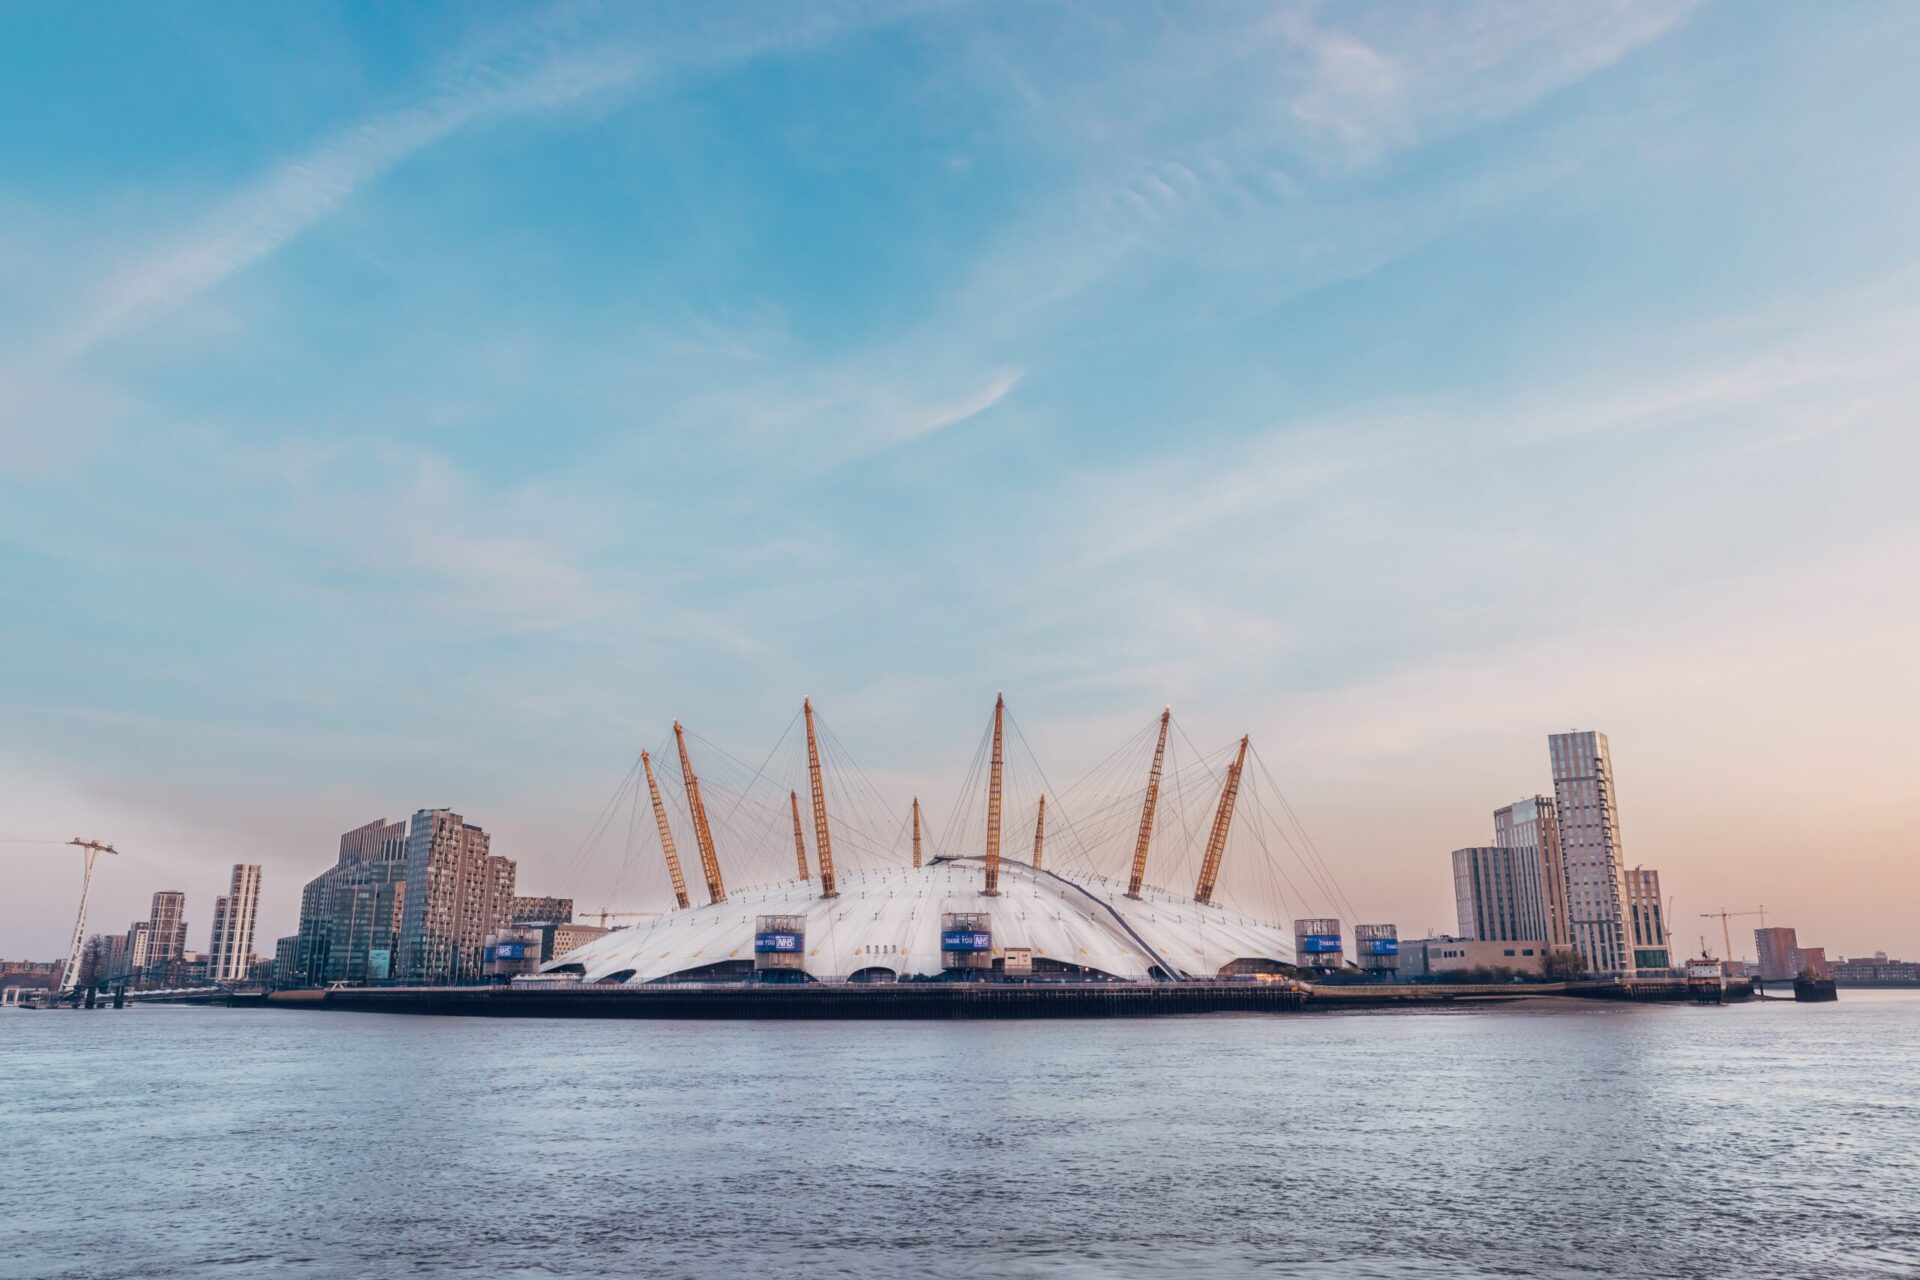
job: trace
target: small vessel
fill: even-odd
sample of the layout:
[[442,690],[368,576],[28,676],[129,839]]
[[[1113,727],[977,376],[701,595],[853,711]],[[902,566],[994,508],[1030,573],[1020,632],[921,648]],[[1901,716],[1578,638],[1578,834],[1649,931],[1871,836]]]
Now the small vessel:
[[1687,961],[1685,968],[1686,980],[1689,994],[1694,1001],[1701,1003],[1724,1004],[1726,988],[1724,969],[1719,960],[1705,956]]

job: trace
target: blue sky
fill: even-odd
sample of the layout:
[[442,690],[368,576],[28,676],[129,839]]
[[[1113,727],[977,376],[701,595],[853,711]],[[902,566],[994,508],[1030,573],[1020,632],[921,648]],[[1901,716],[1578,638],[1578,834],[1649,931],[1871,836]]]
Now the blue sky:
[[[555,885],[620,771],[677,716],[752,758],[810,692],[885,789],[949,800],[999,687],[1058,776],[1074,776],[1169,701],[1202,742],[1253,732],[1354,898],[1407,929],[1450,924],[1445,851],[1485,839],[1493,807],[1547,786],[1544,735],[1578,725],[1612,734],[1630,859],[1661,867],[1685,912],[1763,901],[1834,951],[1920,950],[1910,821],[1920,542],[1915,352],[1920,285],[1920,13],[1910,5],[1572,4],[1408,6],[8,6],[0,14],[0,837],[103,835],[140,854],[102,880],[96,922],[119,928],[157,887],[188,889],[197,943],[230,861],[267,864],[263,937],[290,928],[298,889],[350,825],[445,803],[492,828],[528,886],[606,897],[604,880]],[[57,849],[13,845],[0,954],[57,952],[77,873]]]

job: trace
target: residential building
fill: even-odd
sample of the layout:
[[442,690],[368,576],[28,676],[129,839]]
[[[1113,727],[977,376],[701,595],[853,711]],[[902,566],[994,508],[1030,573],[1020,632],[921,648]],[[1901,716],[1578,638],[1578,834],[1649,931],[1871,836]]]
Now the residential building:
[[262,869],[256,864],[236,864],[232,870],[229,894],[216,900],[214,920],[209,949],[209,977],[216,982],[238,982],[246,980],[252,955]]
[[1494,844],[1502,848],[1529,851],[1538,864],[1537,876],[1541,897],[1539,912],[1545,923],[1545,935],[1551,946],[1565,947],[1571,944],[1568,921],[1566,868],[1554,801],[1549,797],[1537,795],[1496,810],[1494,816]]
[[1799,950],[1795,928],[1774,926],[1754,930],[1755,945],[1760,977],[1768,981],[1791,980],[1799,971],[1795,953]]
[[1550,947],[1544,939],[1480,940],[1441,935],[1422,939],[1400,939],[1400,976],[1404,978],[1435,977],[1453,970],[1484,969],[1510,969],[1522,975],[1544,976]]
[[1920,963],[1889,959],[1884,951],[1879,951],[1871,958],[1842,959],[1829,965],[1830,975],[1840,984],[1858,984],[1913,985],[1920,984]]
[[1666,913],[1661,898],[1659,872],[1637,866],[1627,872],[1628,901],[1634,966],[1637,970],[1659,970],[1673,967],[1667,929]]
[[406,883],[398,974],[403,980],[420,983],[453,983],[477,981],[483,977],[485,937],[507,925],[513,907],[515,866],[511,860],[491,855],[489,833],[448,809],[422,809],[413,815],[405,847]]
[[137,921],[132,923],[124,936],[125,946],[125,973],[130,978],[138,978],[147,967],[150,947],[151,927],[149,921]]
[[178,975],[186,949],[187,923],[184,917],[185,895],[178,891],[160,891],[153,895],[148,923],[147,952],[143,971],[149,978],[162,983],[174,980]]
[[1829,977],[1831,974],[1824,947],[1795,948],[1793,958],[1795,963],[1793,976],[1797,977],[1801,972],[1810,972],[1817,977]]
[[1461,937],[1483,940],[1544,939],[1547,935],[1539,859],[1534,849],[1483,846],[1454,850],[1452,856],[1458,924]]
[[574,903],[571,898],[544,896],[515,896],[510,914],[510,922],[514,924],[567,924],[573,921]]
[[1626,868],[1608,740],[1602,732],[1581,731],[1549,736],[1549,749],[1555,788],[1555,807],[1567,879],[1569,937],[1590,971],[1630,976],[1636,971],[1631,940]]

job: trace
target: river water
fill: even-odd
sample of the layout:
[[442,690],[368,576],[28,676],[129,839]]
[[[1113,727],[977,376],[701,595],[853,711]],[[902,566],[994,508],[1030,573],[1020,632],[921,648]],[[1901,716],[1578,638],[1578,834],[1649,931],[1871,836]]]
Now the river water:
[[1489,1009],[1073,1022],[833,1024],[503,1021],[204,1008],[0,1013],[0,1269],[5,1277],[800,1276],[1822,1277],[1920,1275],[1920,992],[1847,992],[1838,1004],[1624,1007],[1543,1002]]

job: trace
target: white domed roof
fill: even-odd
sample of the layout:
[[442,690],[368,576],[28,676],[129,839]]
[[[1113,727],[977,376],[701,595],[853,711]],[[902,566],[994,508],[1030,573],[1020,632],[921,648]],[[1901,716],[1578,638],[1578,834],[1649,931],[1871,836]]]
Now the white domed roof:
[[733,894],[724,902],[669,912],[655,921],[613,932],[547,964],[547,970],[580,964],[585,982],[629,972],[632,984],[655,981],[730,961],[753,961],[757,918],[764,915],[805,916],[805,971],[817,979],[843,978],[865,969],[889,969],[902,977],[942,973],[942,915],[979,912],[989,918],[994,949],[1030,947],[1034,957],[1099,971],[1118,978],[1143,979],[1161,975],[1211,977],[1234,960],[1292,961],[1291,932],[1217,906],[1202,906],[1149,888],[1140,900],[1128,899],[1120,886],[1035,869],[1025,863],[1001,860],[998,896],[985,895],[982,858],[959,858],[924,866],[848,872],[840,877],[837,898],[821,898],[816,881]]

